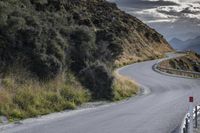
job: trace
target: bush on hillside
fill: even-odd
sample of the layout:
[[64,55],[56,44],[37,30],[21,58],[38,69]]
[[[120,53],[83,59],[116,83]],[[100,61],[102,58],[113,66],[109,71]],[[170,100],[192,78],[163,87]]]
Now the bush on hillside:
[[[123,23],[124,19],[130,19],[130,17],[119,11],[116,5],[107,2],[103,0],[89,0],[85,1],[81,0],[15,0],[2,0],[0,3],[0,71],[9,71],[7,66],[13,66],[16,62],[20,62],[22,66],[30,72],[34,77],[40,81],[49,81],[53,80],[62,73],[68,70],[72,71],[78,77],[81,71],[81,81],[88,89],[92,91],[95,98],[100,98],[111,99],[112,95],[112,84],[113,80],[111,71],[113,70],[114,62],[122,52],[123,49],[121,44],[123,38],[128,35],[128,27],[131,25]],[[91,82],[88,76],[88,73],[96,83],[94,85],[90,85],[86,82]],[[94,65],[97,61],[101,62],[105,65],[98,64]],[[116,18],[117,14],[120,18]]]
[[90,63],[94,61],[94,54],[96,49],[95,40],[95,36],[94,34],[89,28],[85,27],[75,27],[77,28],[73,29],[70,35],[70,44],[71,42],[70,50],[70,54],[72,62],[71,65],[72,70],[76,71],[74,72],[79,72],[79,71],[87,66],[87,63]]
[[58,59],[51,55],[49,56],[45,54],[41,54],[32,61],[34,61],[34,65],[31,66],[32,72],[36,73],[40,78],[41,79],[46,80],[54,78],[60,73],[61,73],[62,68],[62,64],[61,63]]
[[110,73],[108,69],[105,65],[98,63],[90,66],[81,71],[80,75],[82,83],[91,91],[93,98],[98,99],[112,99],[113,95],[113,92],[111,87],[113,83],[113,77]]

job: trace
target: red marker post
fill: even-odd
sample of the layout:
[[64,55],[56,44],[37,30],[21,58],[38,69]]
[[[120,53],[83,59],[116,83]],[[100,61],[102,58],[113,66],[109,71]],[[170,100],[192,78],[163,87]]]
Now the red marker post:
[[189,128],[189,133],[193,133],[193,103],[194,99],[193,96],[190,96],[189,99],[189,105],[190,103],[189,108],[190,119]]
[[193,96],[190,96],[189,98],[189,102],[192,103],[193,103],[194,99]]

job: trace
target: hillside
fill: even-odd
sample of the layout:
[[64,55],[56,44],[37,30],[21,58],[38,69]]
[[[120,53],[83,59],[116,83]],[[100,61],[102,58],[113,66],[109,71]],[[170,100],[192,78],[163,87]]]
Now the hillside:
[[174,69],[187,71],[200,72],[200,55],[196,54],[198,53],[191,52],[189,54],[188,52],[185,56],[181,57],[178,57],[178,58],[165,61],[160,64],[161,67]]
[[153,29],[149,27],[136,18],[129,15],[117,8],[116,4],[107,2],[103,0],[0,0],[0,70],[2,82],[1,85],[3,89],[0,93],[0,101],[5,101],[0,103],[0,113],[9,117],[16,118],[22,118],[44,114],[69,108],[73,108],[77,105],[92,99],[104,99],[108,100],[119,99],[131,95],[129,93],[136,94],[135,88],[131,85],[134,90],[126,89],[127,92],[120,92],[124,89],[119,89],[125,81],[116,83],[117,79],[113,76],[113,72],[116,67],[131,63],[161,57],[163,53],[173,50],[163,37]]

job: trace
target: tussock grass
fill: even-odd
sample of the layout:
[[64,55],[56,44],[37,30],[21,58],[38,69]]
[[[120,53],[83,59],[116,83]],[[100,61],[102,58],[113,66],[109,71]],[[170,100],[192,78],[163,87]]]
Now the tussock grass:
[[[0,115],[6,116],[10,121],[23,119],[42,115],[67,109],[75,109],[77,105],[79,105],[90,100],[91,100],[91,96],[89,92],[82,86],[71,72],[67,72],[63,73],[58,76],[53,80],[48,81],[44,82],[45,81],[40,81],[28,72],[25,70],[11,68],[7,73],[3,76],[1,84],[2,84],[2,88],[0,91]],[[131,80],[115,73],[114,76],[115,77],[113,82],[112,89],[113,96],[112,100],[115,101],[121,100],[132,96],[138,93],[138,86]]]
[[3,115],[9,118],[10,121],[20,119],[31,117],[35,117],[35,116],[47,114],[52,112],[61,111],[67,109],[72,109],[76,108],[76,106],[81,104],[90,100],[90,95],[88,91],[82,87],[73,75],[68,73],[68,75],[64,74],[59,75],[56,79],[44,83],[30,77],[27,71],[22,70],[18,71],[18,69],[16,72],[10,71],[12,73],[8,73],[3,77],[2,82],[3,89],[0,92],[0,115]]
[[139,89],[139,88],[136,83],[132,80],[131,80],[128,78],[120,75],[116,73],[114,74],[115,76],[115,80],[114,78],[113,87],[112,85],[114,94],[113,100],[116,101],[124,99],[132,96],[137,94],[137,93]]

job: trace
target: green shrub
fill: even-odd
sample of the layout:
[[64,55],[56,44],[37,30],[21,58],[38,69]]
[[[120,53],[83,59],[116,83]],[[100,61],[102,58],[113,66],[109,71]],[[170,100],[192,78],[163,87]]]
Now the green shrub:
[[41,4],[41,5],[49,3],[48,2],[48,0],[30,0],[32,3],[37,4]]
[[[113,33],[111,31],[101,30],[99,32],[98,30],[96,34],[97,38],[96,41],[97,43],[98,49],[99,47],[98,52],[100,55],[102,53],[99,53],[100,52],[101,52],[103,48],[105,52],[101,55],[98,56],[101,57],[105,55],[106,56],[106,60],[110,61],[114,60],[121,54],[123,49],[121,43],[120,39]],[[106,45],[106,50],[105,48]]]
[[71,32],[70,36],[70,40],[71,46],[70,54],[72,62],[71,67],[75,72],[79,72],[82,69],[87,66],[87,62],[92,62],[93,60],[93,55],[96,49],[95,40],[95,36],[94,34],[89,28],[85,27],[77,27]]
[[36,57],[34,61],[35,61],[35,63],[32,67],[31,65],[31,70],[35,73],[42,79],[50,79],[54,78],[60,73],[62,69],[62,65],[60,61],[58,59],[51,55],[49,56],[45,54],[40,54],[42,55],[37,55],[40,57]]
[[80,73],[82,83],[88,88],[89,88],[91,92],[94,99],[112,99],[113,95],[113,92],[111,86],[112,86],[113,78],[111,74],[106,66],[102,64],[97,63],[97,64],[92,65],[88,67],[82,71],[81,70],[81,75]]

